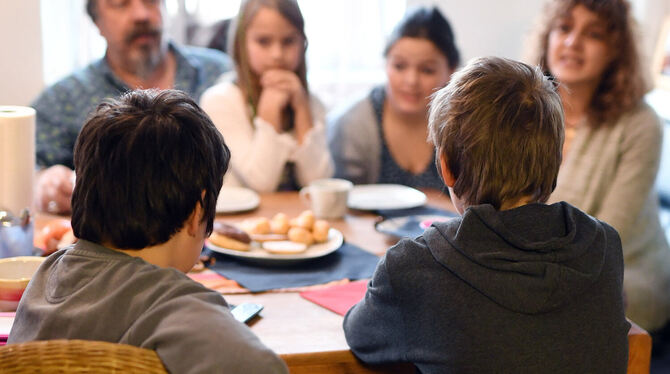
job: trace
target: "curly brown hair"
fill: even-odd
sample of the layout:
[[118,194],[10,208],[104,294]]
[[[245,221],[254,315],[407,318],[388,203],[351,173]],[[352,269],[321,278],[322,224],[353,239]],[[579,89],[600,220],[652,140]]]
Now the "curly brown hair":
[[614,49],[615,54],[613,60],[603,73],[602,78],[592,98],[587,115],[591,126],[598,127],[605,124],[612,124],[623,114],[638,105],[649,88],[648,82],[640,60],[636,36],[636,24],[632,17],[628,1],[624,0],[551,0],[546,5],[543,13],[538,22],[531,42],[528,61],[540,65],[546,75],[551,75],[547,62],[548,46],[549,35],[556,22],[568,15],[575,6],[581,5],[595,13],[606,23],[608,32],[608,45]]

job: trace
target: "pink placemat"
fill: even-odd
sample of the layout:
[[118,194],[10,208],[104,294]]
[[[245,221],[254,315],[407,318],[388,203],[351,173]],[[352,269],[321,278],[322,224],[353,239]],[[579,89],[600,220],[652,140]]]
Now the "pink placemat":
[[304,298],[343,316],[354,305],[363,298],[367,289],[368,280],[361,280],[344,284],[320,289],[301,292],[300,295]]
[[14,320],[15,312],[0,312],[0,345],[5,345],[9,335],[10,330]]
[[[241,286],[237,282],[228,279],[209,269],[205,269],[204,271],[196,272],[189,272],[187,275],[192,279],[202,284],[206,287],[224,294],[235,294],[250,293],[249,290]],[[340,284],[345,284],[351,281],[348,279],[340,279],[328,283],[310,286],[278,289],[270,291],[279,293],[284,292],[299,292],[324,288]]]

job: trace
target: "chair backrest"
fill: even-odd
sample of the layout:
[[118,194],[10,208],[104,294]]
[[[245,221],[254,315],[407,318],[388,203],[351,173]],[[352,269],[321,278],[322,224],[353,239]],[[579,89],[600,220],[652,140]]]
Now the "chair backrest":
[[120,373],[148,373],[163,374],[167,373],[155,351],[124,344],[97,341],[75,340],[48,340],[46,341],[35,341],[8,345],[0,347],[0,373],[12,374],[41,372],[56,373],[74,372],[79,373],[107,372]]
[[628,320],[631,324],[631,327],[628,333],[629,351],[627,374],[648,374],[650,370],[652,340],[649,334],[643,329],[632,321]]

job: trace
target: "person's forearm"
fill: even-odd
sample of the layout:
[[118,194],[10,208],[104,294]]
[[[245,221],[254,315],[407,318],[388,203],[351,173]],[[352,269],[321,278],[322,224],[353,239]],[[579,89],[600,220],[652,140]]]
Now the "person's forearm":
[[298,144],[302,144],[307,133],[312,129],[313,125],[311,112],[308,105],[302,105],[295,110],[295,129],[296,139]]

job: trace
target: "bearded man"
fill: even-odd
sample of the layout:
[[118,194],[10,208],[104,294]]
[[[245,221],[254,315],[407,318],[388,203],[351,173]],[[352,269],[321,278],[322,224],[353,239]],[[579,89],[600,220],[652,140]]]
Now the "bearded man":
[[74,180],[73,163],[73,149],[76,138],[88,115],[106,98],[115,97],[137,88],[177,89],[187,92],[197,103],[203,91],[214,83],[220,75],[233,67],[227,55],[218,51],[201,48],[178,46],[167,38],[164,33],[165,4],[164,0],[88,0],[86,6],[87,12],[107,42],[105,56],[47,88],[31,105],[37,110],[36,157],[39,170],[35,194],[38,209],[56,213],[69,213]]

